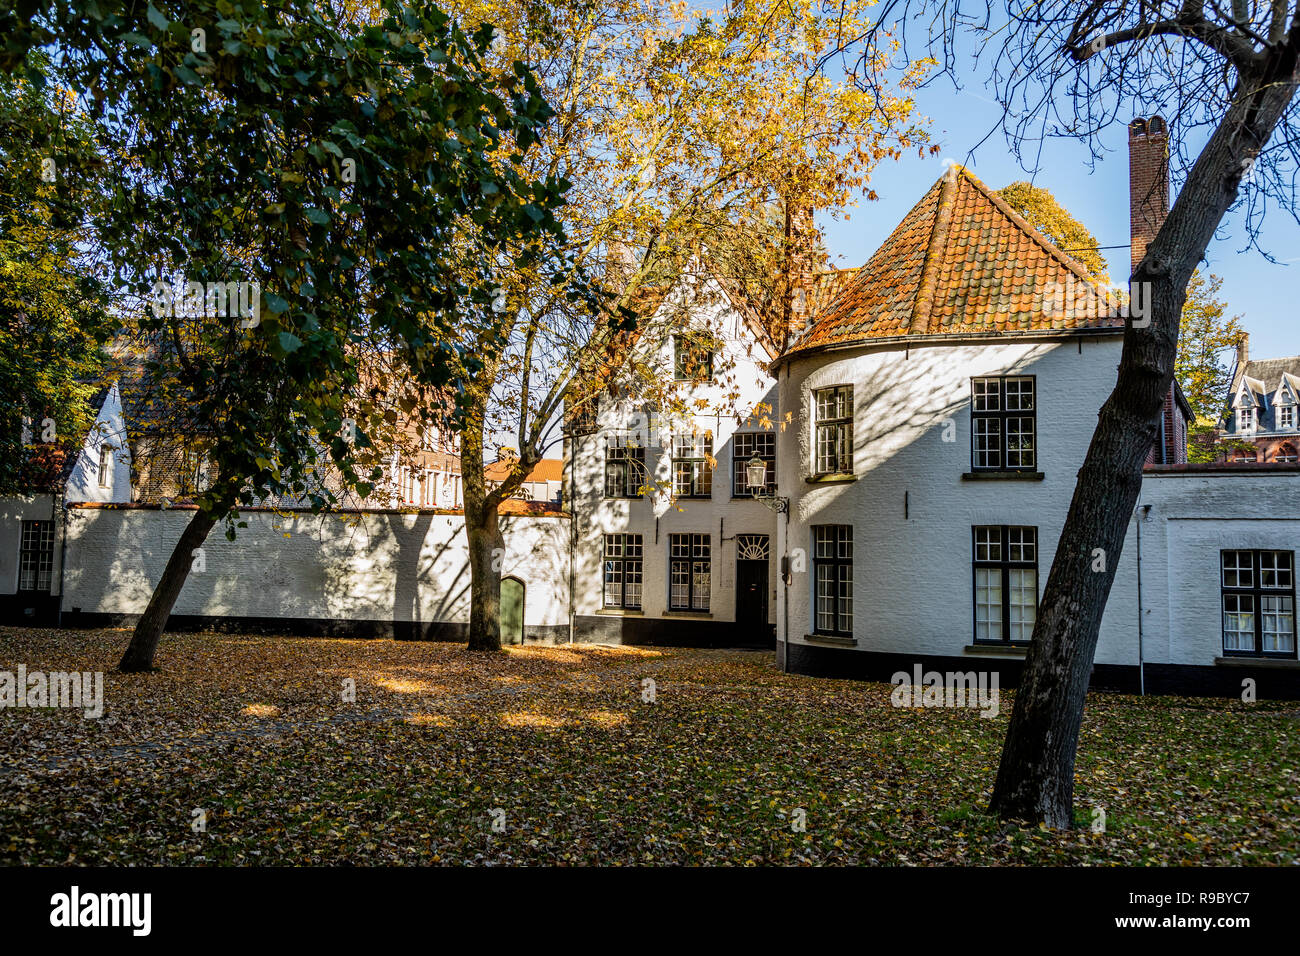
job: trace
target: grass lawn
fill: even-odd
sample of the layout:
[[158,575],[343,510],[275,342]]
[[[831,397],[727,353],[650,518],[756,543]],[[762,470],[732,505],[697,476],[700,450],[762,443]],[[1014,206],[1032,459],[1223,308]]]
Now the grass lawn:
[[[589,647],[522,648],[495,655],[470,655],[460,645],[180,634],[165,636],[155,675],[113,673],[129,632],[0,629],[0,670],[104,670],[105,717],[96,721],[69,710],[0,709],[0,861],[7,864],[662,863],[967,864],[1300,863],[1300,743],[1297,705],[1092,694],[1085,714],[1076,784],[1077,817],[1085,825],[1104,807],[1107,831],[1059,833],[1000,823],[984,814],[1013,697],[1004,691],[1000,717],[982,719],[975,710],[894,708],[889,686],[782,675],[765,653]],[[345,679],[355,680],[355,703],[341,699]],[[193,832],[196,808],[206,811],[206,832]],[[654,680],[655,701],[642,701],[644,678]]]

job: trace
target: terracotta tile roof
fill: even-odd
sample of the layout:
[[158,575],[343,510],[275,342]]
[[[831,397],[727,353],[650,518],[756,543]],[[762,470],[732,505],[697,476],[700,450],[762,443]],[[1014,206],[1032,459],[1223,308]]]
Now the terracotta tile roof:
[[907,336],[1123,328],[1118,299],[1090,280],[1083,266],[1062,252],[964,168],[954,164],[907,215],[866,264],[853,275],[837,281],[834,299],[816,315],[806,332],[786,350],[787,355],[880,338]]
[[[562,480],[563,461],[559,459],[541,459],[524,480],[533,482]],[[505,461],[494,461],[484,466],[484,474],[486,479],[496,481],[502,481],[508,476],[512,467],[512,463]]]
[[[553,502],[545,501],[531,501],[509,498],[500,502],[498,506],[498,513],[516,515],[557,515],[564,514],[563,506]],[[464,513],[458,509],[455,513]]]

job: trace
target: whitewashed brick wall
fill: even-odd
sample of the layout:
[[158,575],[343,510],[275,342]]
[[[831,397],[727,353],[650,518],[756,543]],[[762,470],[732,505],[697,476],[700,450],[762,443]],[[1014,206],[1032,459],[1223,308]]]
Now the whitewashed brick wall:
[[[347,516],[297,513],[286,518],[266,510],[244,513],[249,525],[231,543],[217,526],[203,547],[205,570],[191,573],[173,612],[180,615],[301,618],[343,620],[455,622],[468,620],[470,578],[462,517],[454,514],[371,512]],[[136,614],[142,612],[178,537],[193,511],[134,508],[75,508],[70,511],[64,612]],[[568,517],[503,517],[506,551],[502,561],[502,575],[519,577],[526,585],[525,626],[568,626]]]

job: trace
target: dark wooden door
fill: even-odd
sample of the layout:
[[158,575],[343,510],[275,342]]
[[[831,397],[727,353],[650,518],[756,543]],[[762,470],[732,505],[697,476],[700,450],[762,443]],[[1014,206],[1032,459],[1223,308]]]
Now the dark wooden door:
[[772,635],[768,620],[768,560],[744,560],[737,560],[736,587],[736,605],[737,641],[742,644],[766,646],[772,642]]

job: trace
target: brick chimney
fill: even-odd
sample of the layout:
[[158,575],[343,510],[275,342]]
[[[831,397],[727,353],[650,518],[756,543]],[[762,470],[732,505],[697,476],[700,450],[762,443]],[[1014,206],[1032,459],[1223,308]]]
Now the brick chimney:
[[1170,208],[1168,131],[1166,122],[1159,115],[1148,118],[1135,118],[1129,125],[1131,257],[1131,268],[1135,271],[1145,254],[1148,246],[1163,224]]
[[1238,369],[1244,372],[1244,370],[1249,361],[1249,332],[1243,332],[1238,343],[1236,348],[1237,354],[1237,363]]
[[818,231],[810,208],[787,201],[785,216],[785,238],[789,284],[785,292],[787,300],[783,303],[784,319],[784,344],[792,343],[805,329],[812,310],[817,273]]

